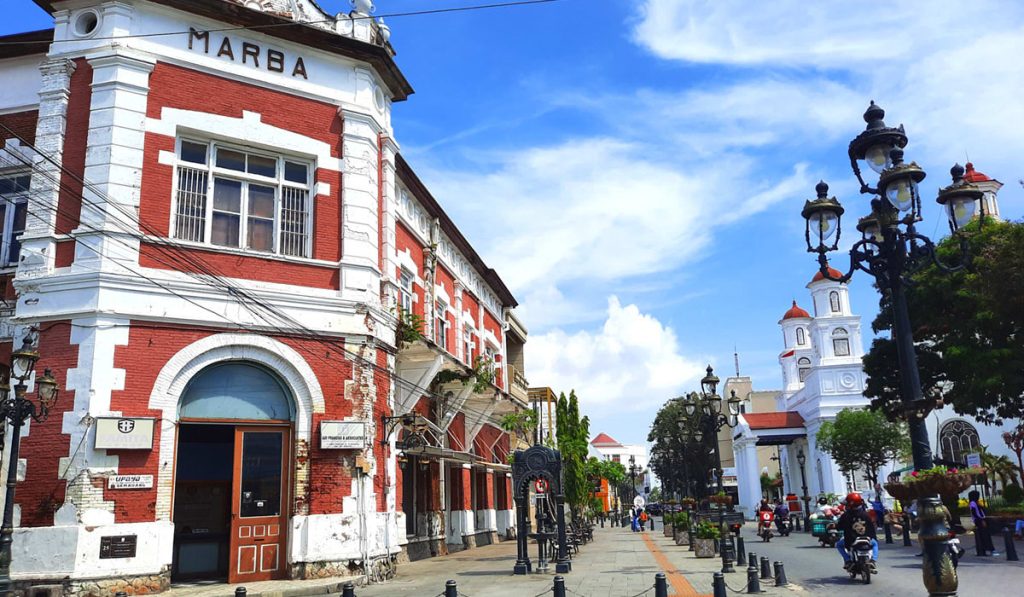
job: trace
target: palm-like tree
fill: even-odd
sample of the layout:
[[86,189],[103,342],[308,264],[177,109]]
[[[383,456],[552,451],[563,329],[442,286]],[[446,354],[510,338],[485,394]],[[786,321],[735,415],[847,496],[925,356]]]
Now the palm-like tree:
[[1005,455],[996,455],[989,452],[987,446],[981,445],[976,452],[981,455],[982,465],[986,470],[987,474],[991,477],[997,478],[1003,489],[1010,484],[1016,483],[1019,470],[1017,466]]

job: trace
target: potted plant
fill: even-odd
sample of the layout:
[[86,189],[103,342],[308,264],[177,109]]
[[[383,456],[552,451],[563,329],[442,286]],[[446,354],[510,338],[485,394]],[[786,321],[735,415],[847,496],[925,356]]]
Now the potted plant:
[[673,520],[674,528],[674,540],[677,545],[689,545],[691,540],[690,531],[690,515],[686,512],[681,512],[676,514]]
[[665,512],[662,517],[663,523],[663,533],[665,537],[673,537],[674,527],[674,521],[675,515],[669,512]]
[[718,504],[720,506],[726,506],[731,505],[732,501],[732,497],[723,491],[717,493],[710,496],[709,499],[710,502]]
[[715,525],[708,521],[702,521],[695,526],[693,530],[693,540],[695,556],[699,558],[711,558],[715,556],[715,546],[720,537],[720,529]]
[[696,508],[697,502],[695,498],[690,497],[686,497],[681,500],[681,504],[684,510],[692,510]]
[[944,496],[956,496],[973,484],[975,475],[984,474],[984,469],[980,468],[963,469],[949,468],[940,465],[932,468],[919,471],[914,471],[907,475],[897,482],[886,483],[885,487],[889,494],[902,502],[938,494]]

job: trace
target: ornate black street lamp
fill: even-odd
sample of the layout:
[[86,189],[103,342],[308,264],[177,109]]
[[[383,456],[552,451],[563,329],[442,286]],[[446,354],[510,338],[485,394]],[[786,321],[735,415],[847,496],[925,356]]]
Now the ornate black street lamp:
[[[715,466],[714,475],[717,481],[717,493],[724,493],[720,449],[718,439],[718,433],[725,425],[731,428],[737,426],[741,401],[733,390],[727,402],[726,412],[722,411],[722,398],[715,393],[720,379],[714,375],[713,369],[709,364],[707,374],[701,381],[701,394],[692,393],[683,400],[684,415],[679,422],[680,427],[688,431],[691,440],[700,443],[706,439],[714,443]],[[726,534],[724,518],[724,504],[719,503],[718,524],[721,533],[720,548],[722,559],[722,572],[735,572],[726,547]]]
[[631,480],[631,486],[633,494],[634,506],[635,504],[636,498],[639,494],[636,487],[636,477],[642,470],[641,466],[636,465],[635,456],[631,455],[629,459],[630,464],[629,469]]
[[[40,423],[46,420],[57,399],[59,391],[55,380],[48,369],[35,382],[38,404],[28,398],[26,382],[32,377],[39,354],[33,345],[31,336],[26,336],[22,348],[12,354],[10,368],[0,372],[0,447],[2,447],[7,423],[11,425],[11,446],[8,456],[8,473],[2,526],[0,530],[0,595],[5,597],[11,594],[10,564],[12,559],[13,521],[21,431],[22,425],[30,418]],[[12,379],[15,384],[12,392],[11,383]]]
[[804,526],[807,533],[811,532],[809,518],[810,514],[809,509],[810,496],[808,494],[808,490],[805,471],[806,457],[801,447],[798,451],[796,458],[800,468],[801,479],[802,483],[802,500],[804,504]]
[[[934,241],[916,231],[915,224],[921,220],[920,182],[925,178],[925,172],[915,163],[905,163],[903,150],[908,140],[903,127],[887,127],[883,121],[884,111],[872,101],[864,116],[868,127],[850,143],[848,152],[853,171],[861,185],[861,193],[873,195],[870,214],[859,220],[857,227],[863,237],[850,249],[850,267],[846,274],[836,277],[830,273],[826,253],[838,249],[843,208],[835,198],[828,198],[828,185],[821,181],[816,187],[817,197],[805,203],[802,213],[807,223],[805,235],[809,252],[817,253],[821,273],[826,279],[846,283],[857,268],[871,275],[880,291],[890,299],[893,323],[892,338],[897,345],[902,407],[898,414],[908,422],[915,470],[929,469],[934,465],[925,420],[928,413],[938,406],[936,400],[923,398],[905,291],[913,274],[933,263],[947,274],[963,269],[969,262],[967,239],[960,232],[975,214],[976,206],[980,205],[980,218],[984,221],[984,203],[981,188],[963,179],[964,169],[957,164],[951,169],[952,183],[939,191],[937,202],[945,207],[951,232],[959,238],[960,264],[949,267],[938,260]],[[957,575],[948,550],[947,512],[937,494],[920,500],[921,538],[924,546],[924,584],[931,595],[955,595],[958,587]],[[880,176],[874,189],[862,177],[858,161],[863,161]]]

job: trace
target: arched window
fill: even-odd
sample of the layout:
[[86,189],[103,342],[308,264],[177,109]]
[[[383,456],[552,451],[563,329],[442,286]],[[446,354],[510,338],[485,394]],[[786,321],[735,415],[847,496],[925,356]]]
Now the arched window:
[[849,334],[845,328],[837,328],[832,333],[834,353],[835,356],[850,356],[850,351]]
[[294,408],[290,393],[277,376],[261,366],[241,361],[229,361],[210,366],[198,373],[188,384],[181,398],[179,418],[269,420],[291,420],[294,416]]
[[839,292],[835,291],[831,291],[829,295],[829,299],[831,312],[836,313],[841,312]]
[[804,328],[796,328],[796,337],[797,345],[806,345],[806,334]]
[[810,371],[811,366],[811,362],[809,358],[803,357],[798,360],[798,367],[799,381],[804,382],[806,378]]
[[980,445],[979,435],[975,427],[970,423],[961,419],[956,419],[945,422],[940,430],[939,439],[942,459],[962,465],[966,465],[966,454],[976,450]]

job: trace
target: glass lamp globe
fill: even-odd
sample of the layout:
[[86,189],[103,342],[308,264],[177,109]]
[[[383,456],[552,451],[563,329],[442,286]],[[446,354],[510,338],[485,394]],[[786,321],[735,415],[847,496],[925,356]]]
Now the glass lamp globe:
[[820,211],[812,217],[812,229],[818,236],[821,244],[827,245],[835,235],[838,228],[838,217],[834,211]]
[[962,228],[969,223],[974,216],[977,208],[977,203],[973,198],[961,196],[953,199],[949,202],[947,207],[949,218],[954,222],[956,230]]
[[918,189],[917,183],[908,178],[902,178],[886,186],[885,192],[886,197],[890,204],[901,212],[905,212],[909,211],[913,208]]
[[864,160],[873,171],[880,174],[892,165],[889,153],[891,148],[883,144],[879,144],[871,147],[865,152]]

